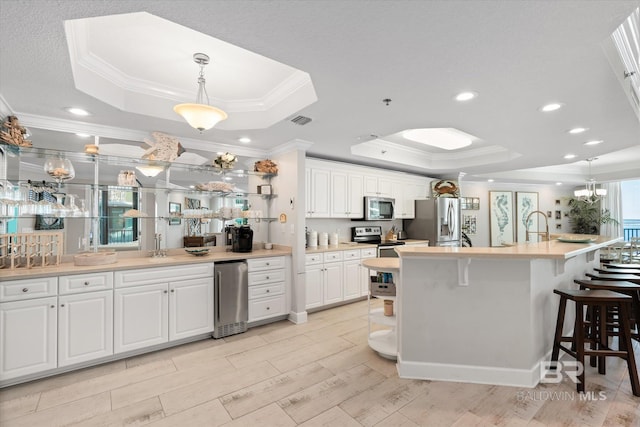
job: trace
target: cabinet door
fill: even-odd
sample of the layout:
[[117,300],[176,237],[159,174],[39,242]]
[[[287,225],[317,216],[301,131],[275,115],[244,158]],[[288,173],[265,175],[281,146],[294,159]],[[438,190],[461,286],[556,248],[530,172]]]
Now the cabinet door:
[[349,174],[348,179],[348,216],[351,218],[364,218],[364,212],[363,208],[364,204],[363,200],[364,194],[363,176],[361,175]]
[[338,218],[345,218],[349,217],[349,210],[348,206],[349,202],[348,185],[348,174],[345,172],[331,172],[331,186],[330,190],[331,198],[331,217]]
[[307,266],[305,270],[305,280],[306,308],[311,308],[318,307],[323,305],[323,285],[324,269],[322,264],[317,265]]
[[168,283],[157,284],[118,289],[114,291],[115,298],[114,305],[114,352],[118,353],[168,342]]
[[344,300],[356,298],[361,296],[361,282],[360,278],[361,274],[361,260],[353,260],[344,262],[344,277],[343,281],[344,285]]
[[57,297],[48,297],[0,304],[0,380],[5,380],[56,368],[57,364],[56,356],[57,340]]
[[379,196],[378,189],[378,176],[364,175],[363,180],[364,185],[363,190],[365,196]]
[[58,366],[65,366],[111,355],[113,354],[113,291],[100,291],[87,293],[63,296],[59,297],[58,340]]
[[209,332],[213,331],[214,320],[213,303],[214,305],[213,284],[213,277],[208,278],[194,279],[176,283],[170,283],[169,287],[170,291],[169,306],[169,340],[175,340]]
[[392,192],[392,180],[389,178],[383,177],[379,177],[378,180],[378,194],[382,197],[393,197]]
[[330,217],[330,200],[329,196],[330,192],[330,169],[315,169],[315,168],[311,170],[311,210],[310,217],[319,218],[326,218]]
[[394,218],[399,219],[407,218],[406,217],[405,191],[406,183],[399,181],[393,181],[391,185],[392,186],[391,195],[395,200],[394,211]]
[[331,304],[337,302],[343,301],[343,262],[324,264],[324,304]]
[[360,265],[360,295],[362,296],[366,296],[369,294],[370,270],[366,267],[362,266],[361,262]]
[[305,170],[305,217],[310,217],[312,208],[311,195],[311,169],[307,167]]

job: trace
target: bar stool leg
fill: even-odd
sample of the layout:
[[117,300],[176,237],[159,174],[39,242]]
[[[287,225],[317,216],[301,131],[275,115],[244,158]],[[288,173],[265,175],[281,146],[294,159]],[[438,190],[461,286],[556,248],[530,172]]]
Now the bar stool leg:
[[564,295],[560,295],[560,301],[558,311],[554,341],[551,360],[551,365],[550,369],[555,370],[557,363],[552,363],[558,361],[559,354],[564,322],[566,305],[567,299]]
[[[594,339],[597,338],[598,342],[598,350],[604,350],[608,348],[607,320],[608,313],[607,306],[603,304],[603,305],[598,306],[598,328],[597,335],[594,335]],[[606,360],[605,356],[598,356],[598,372],[603,375],[606,374]]]
[[621,327],[620,340],[624,340],[627,352],[627,361],[632,391],[635,396],[640,396],[640,387],[633,348],[630,336],[630,327],[629,314],[626,303],[620,303],[620,314],[622,326]]
[[584,308],[582,303],[576,300],[576,311],[574,331],[574,341],[576,344],[576,357],[578,362],[580,362],[582,367],[581,372],[578,376],[578,382],[576,385],[578,392],[584,392],[585,390],[584,350],[584,328],[583,324]]

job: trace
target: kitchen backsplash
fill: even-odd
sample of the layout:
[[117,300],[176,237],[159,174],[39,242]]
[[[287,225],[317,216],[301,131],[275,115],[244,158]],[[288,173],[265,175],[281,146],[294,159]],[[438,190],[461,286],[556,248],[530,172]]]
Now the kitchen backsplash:
[[354,221],[346,219],[332,218],[323,219],[317,218],[307,218],[305,223],[307,228],[309,231],[313,230],[319,232],[324,232],[331,233],[338,232],[340,242],[349,242],[351,239],[351,227],[358,226],[381,226],[383,235],[395,224],[397,230],[402,230],[402,220],[382,221]]

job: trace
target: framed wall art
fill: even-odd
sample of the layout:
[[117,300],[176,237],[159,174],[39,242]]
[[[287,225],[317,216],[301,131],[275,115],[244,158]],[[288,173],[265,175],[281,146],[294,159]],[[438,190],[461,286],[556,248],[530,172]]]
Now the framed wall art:
[[179,225],[181,224],[181,220],[180,216],[181,212],[181,204],[176,202],[169,202],[169,225]]
[[514,240],[514,228],[513,219],[514,215],[513,208],[513,193],[510,191],[489,191],[489,198],[490,234],[490,246],[502,246],[506,244],[512,244]]
[[[200,219],[196,218],[185,218],[185,222],[188,236],[197,236],[201,234],[201,224]],[[200,208],[200,200],[197,199],[185,198],[185,209],[196,209]]]
[[517,242],[521,243],[526,242],[526,231],[535,232],[539,232],[539,219],[537,214],[529,217],[530,214],[538,209],[538,192],[516,192],[516,224]]

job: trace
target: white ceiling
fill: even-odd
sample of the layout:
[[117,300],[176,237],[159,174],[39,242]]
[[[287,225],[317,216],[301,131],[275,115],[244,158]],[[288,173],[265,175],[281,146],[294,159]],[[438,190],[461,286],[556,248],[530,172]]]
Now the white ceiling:
[[[593,165],[594,176],[600,180],[640,178],[640,123],[603,49],[603,42],[639,4],[640,0],[611,1],[297,1],[120,1],[116,2],[63,0],[54,2],[6,1],[0,3],[0,76],[1,114],[15,113],[26,126],[68,131],[81,130],[109,138],[140,141],[156,130],[177,136],[188,150],[226,150],[257,157],[293,140],[310,141],[309,155],[416,172],[429,176],[454,177],[465,171],[467,179],[495,178],[504,181],[557,182],[576,183],[586,179],[586,157],[600,157]],[[216,128],[201,134],[182,122],[128,112],[92,97],[75,87],[64,21],[136,12],[145,12],[237,46],[310,75],[318,101],[261,130],[249,125]],[[479,138],[480,142],[468,150],[448,153],[418,153],[400,148],[392,136],[403,130],[423,127],[452,127]],[[159,39],[142,32],[151,52],[161,52],[164,46],[170,59],[179,48],[189,59],[182,65],[190,76],[181,90],[195,94],[196,67],[189,57],[198,49],[189,42],[154,45]],[[145,65],[119,32],[104,49],[125,52],[133,69],[144,70]],[[205,69],[210,97],[215,100],[216,52],[208,52],[213,62]],[[65,150],[63,139],[35,131],[34,146],[55,145]],[[92,116],[78,120],[63,110],[72,105],[92,111]],[[453,96],[464,90],[477,91],[479,98],[465,103],[454,102]],[[537,108],[554,100],[566,105],[555,113],[540,113]],[[300,127],[287,120],[300,113],[313,121]],[[154,82],[162,80],[162,70],[154,66],[145,77]],[[570,135],[565,132],[576,125],[590,128],[584,135]],[[590,148],[582,144],[589,139],[604,139],[604,143]],[[237,142],[242,135],[253,140],[248,146]],[[578,155],[573,161],[562,159],[569,151]],[[242,79],[249,79],[253,70],[243,70]],[[546,167],[539,172],[528,169]],[[388,106],[381,100],[391,98]]]

